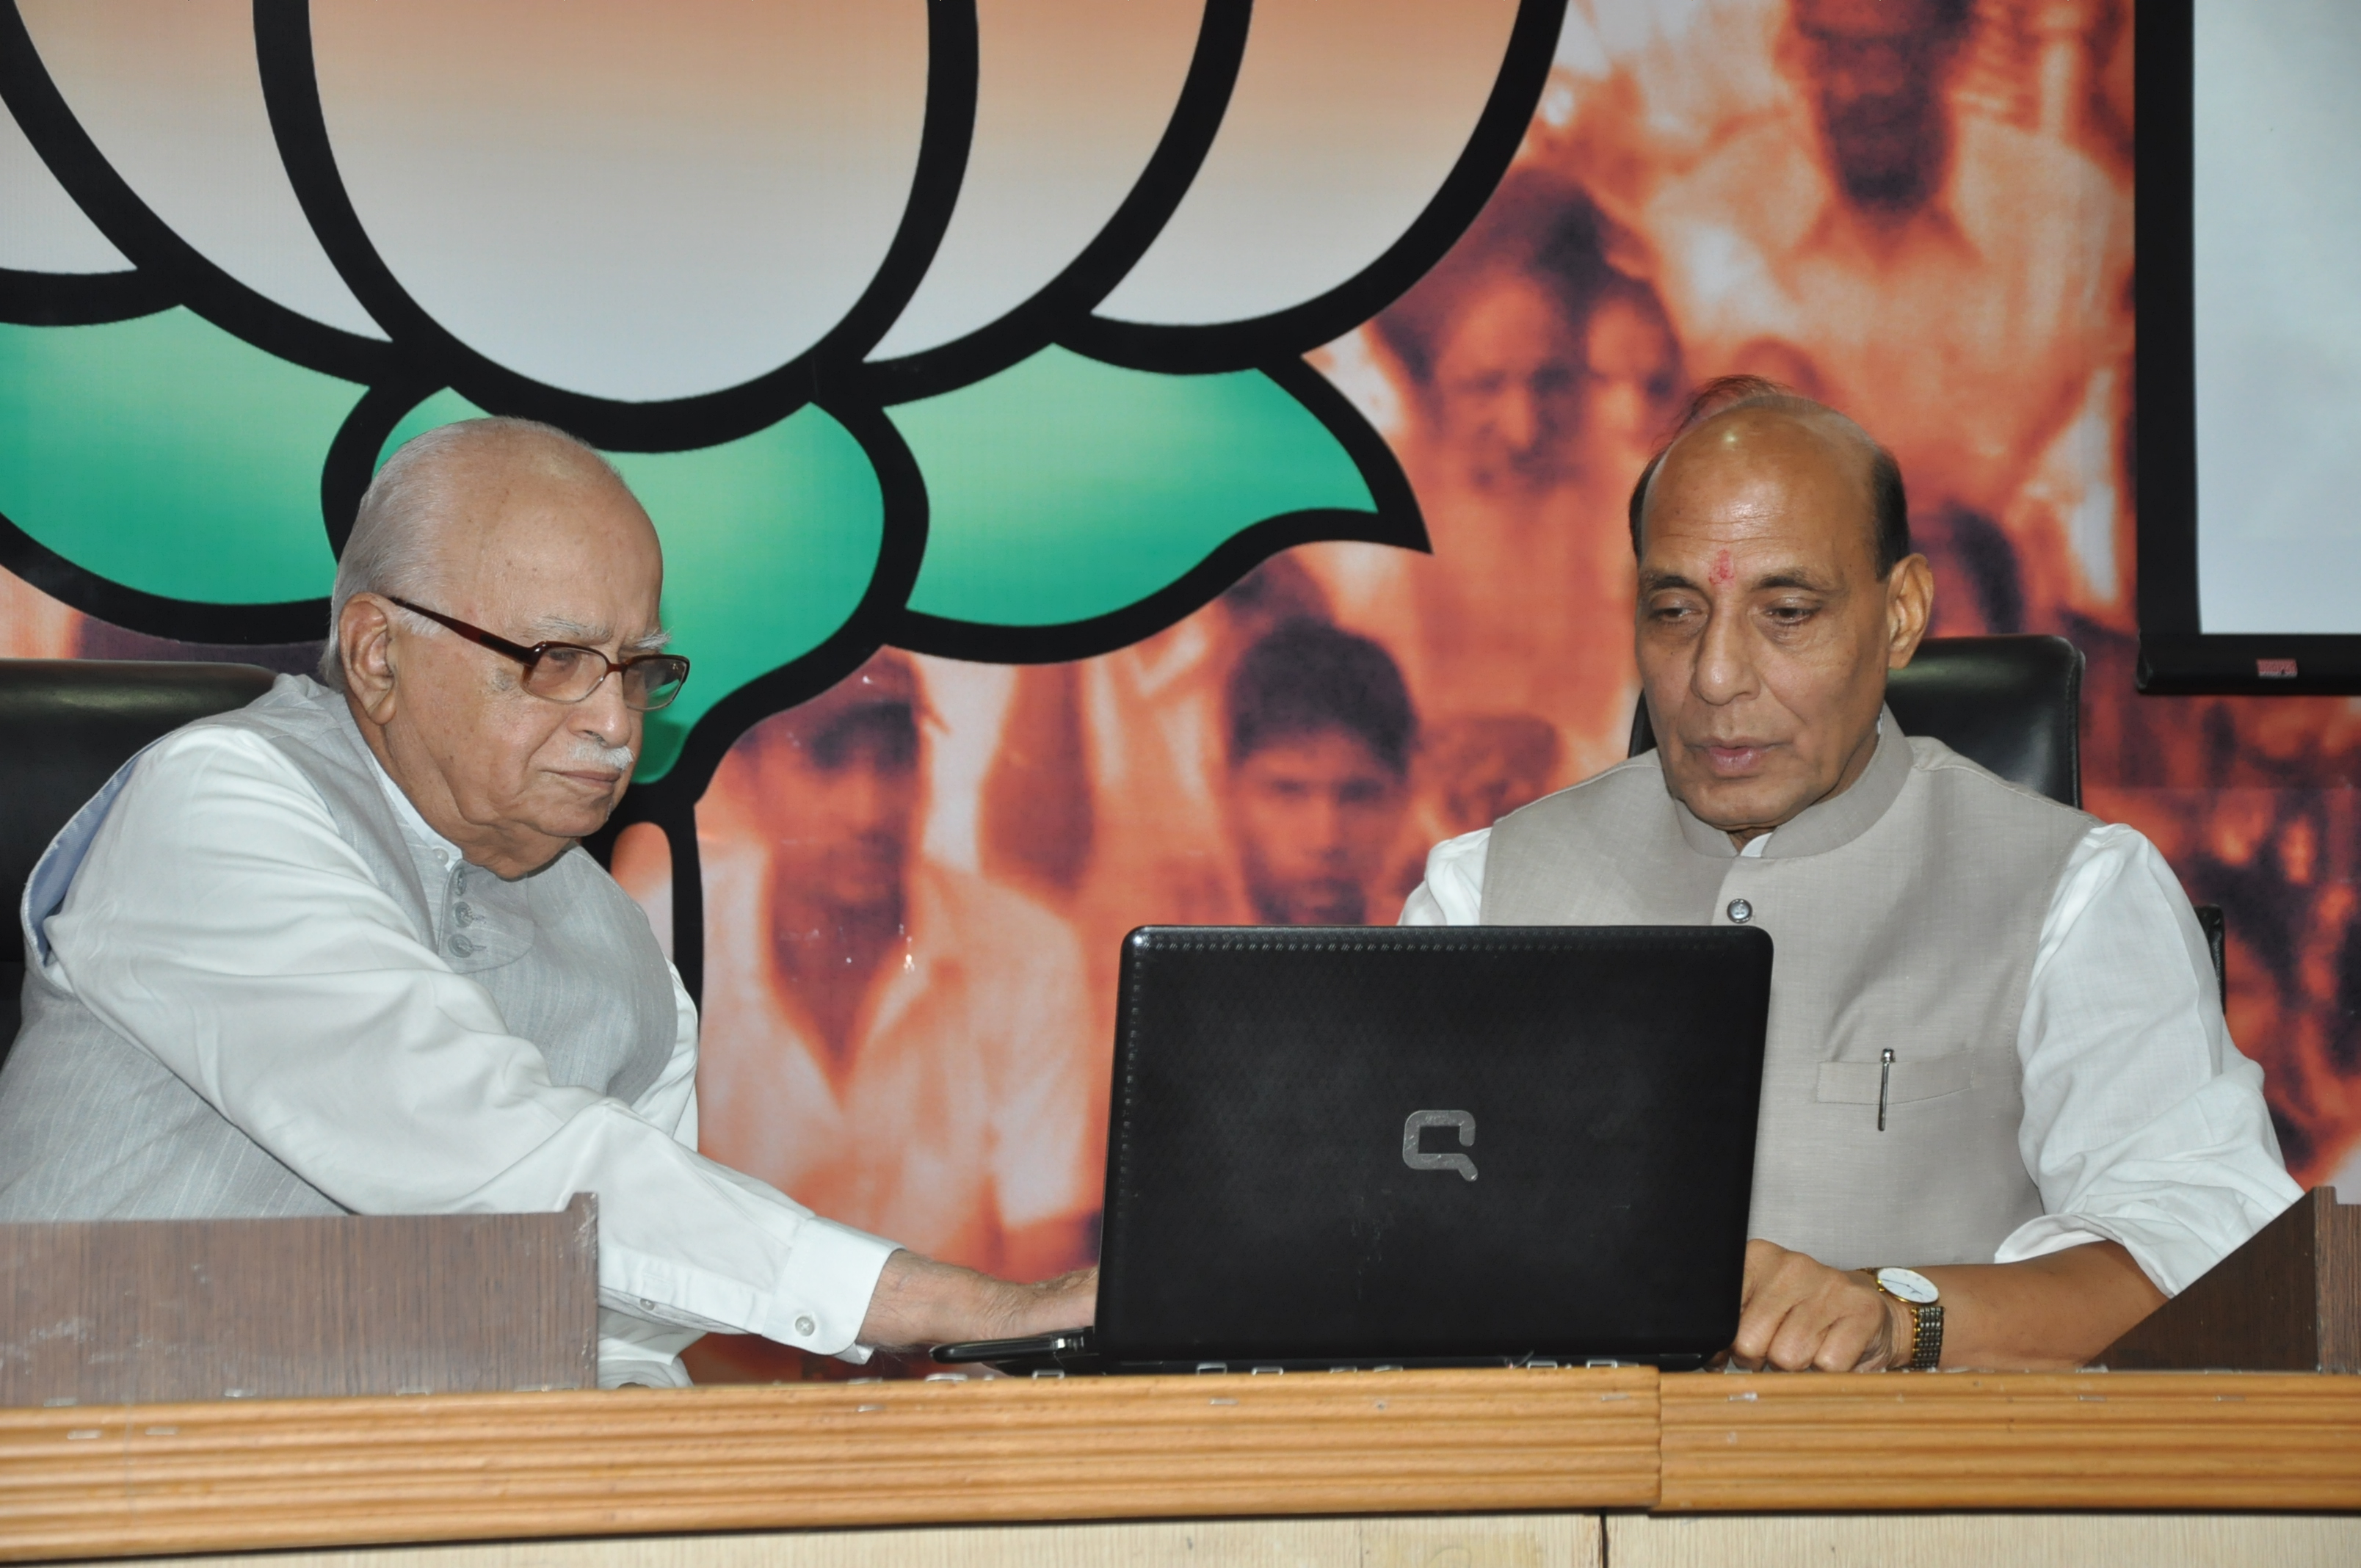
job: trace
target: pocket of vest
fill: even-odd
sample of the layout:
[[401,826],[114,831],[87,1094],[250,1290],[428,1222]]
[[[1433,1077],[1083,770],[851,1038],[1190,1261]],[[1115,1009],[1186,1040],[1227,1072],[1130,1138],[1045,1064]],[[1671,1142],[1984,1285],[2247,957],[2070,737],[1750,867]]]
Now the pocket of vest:
[[[1969,1090],[1977,1080],[1978,1058],[2000,1053],[1966,1051],[1897,1059],[1893,1063],[1885,1097],[1889,1105],[1927,1101]],[[1873,1061],[1823,1061],[1818,1069],[1815,1100],[1823,1102],[1874,1104],[1880,1100],[1881,1078],[1886,1070],[1885,1064]]]

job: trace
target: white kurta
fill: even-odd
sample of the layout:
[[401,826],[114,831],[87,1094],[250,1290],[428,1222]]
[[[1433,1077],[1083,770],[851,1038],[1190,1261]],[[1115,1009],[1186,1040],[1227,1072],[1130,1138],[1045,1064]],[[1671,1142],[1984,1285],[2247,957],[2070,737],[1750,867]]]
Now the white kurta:
[[[240,729],[201,726],[169,738],[145,758],[98,834],[62,907],[46,922],[55,977],[113,1028],[138,1045],[299,1177],[352,1212],[381,1213],[549,1212],[584,1190],[599,1196],[600,1381],[686,1382],[676,1354],[702,1332],[752,1332],[818,1353],[862,1356],[854,1341],[892,1244],[821,1218],[769,1186],[697,1155],[697,1011],[674,976],[677,1029],[669,1062],[634,1103],[554,1082],[538,1045],[510,1033],[489,993],[418,940],[392,898],[374,882],[306,777],[268,740]],[[450,864],[459,857],[384,780],[404,829]]]

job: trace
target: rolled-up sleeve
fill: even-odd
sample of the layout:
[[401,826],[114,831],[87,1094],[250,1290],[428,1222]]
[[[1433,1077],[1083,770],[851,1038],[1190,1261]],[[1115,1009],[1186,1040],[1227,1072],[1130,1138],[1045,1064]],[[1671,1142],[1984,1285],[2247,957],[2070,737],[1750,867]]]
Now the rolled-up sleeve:
[[850,1354],[892,1244],[819,1218],[778,1191],[696,1154],[696,1012],[675,978],[677,1038],[664,1070],[634,1106],[592,1090],[555,1084],[538,1045],[510,1033],[489,993],[441,961],[342,837],[312,785],[263,739],[230,728],[198,728],[169,739],[144,758],[94,840],[62,906],[47,921],[52,974],[112,1027],[148,1051],[249,1137],[335,1202],[357,1212],[533,1212],[561,1209],[575,1191],[598,1195],[601,1304],[636,1320],[696,1331],[749,1332],[821,1354]]
[[2301,1195],[2286,1170],[2264,1101],[2262,1070],[2230,1041],[2206,941],[2177,878],[2146,838],[2126,826],[2096,826],[2070,854],[2043,927],[2018,1038],[2025,1096],[2019,1148],[2047,1211],[2006,1237],[1994,1261],[2015,1261],[2106,1238],[2122,1244],[2161,1290],[2178,1293]]

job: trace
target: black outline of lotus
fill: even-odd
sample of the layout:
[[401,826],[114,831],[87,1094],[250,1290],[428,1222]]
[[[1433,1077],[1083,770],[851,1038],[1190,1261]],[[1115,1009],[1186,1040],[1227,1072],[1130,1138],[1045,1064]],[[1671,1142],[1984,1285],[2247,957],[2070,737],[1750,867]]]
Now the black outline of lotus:
[[[0,5],[0,96],[61,186],[134,269],[77,276],[0,269],[0,321],[34,325],[96,324],[180,306],[278,358],[368,387],[324,456],[321,484],[323,525],[338,551],[383,441],[418,402],[447,387],[489,411],[545,420],[610,451],[675,451],[714,445],[765,428],[811,403],[839,421],[865,449],[884,496],[884,536],[867,591],[846,622],[817,647],[730,694],[697,720],[669,773],[632,794],[618,821],[656,820],[674,843],[676,909],[697,907],[693,803],[730,743],[757,719],[828,689],[883,646],[1005,663],[1089,658],[1135,642],[1180,620],[1279,550],[1316,540],[1356,539],[1425,550],[1425,523],[1397,458],[1358,411],[1301,356],[1373,317],[1425,273],[1471,224],[1514,158],[1548,73],[1566,0],[1521,0],[1486,106],[1452,169],[1411,225],[1367,268],[1327,292],[1276,313],[1221,324],[1173,326],[1126,323],[1095,313],[1160,235],[1197,176],[1224,117],[1247,44],[1252,0],[1206,0],[1184,84],[1158,145],[1115,213],[1061,273],[1016,307],[961,339],[899,359],[866,358],[916,293],[949,226],[965,173],[977,103],[978,24],[974,0],[928,0],[928,79],[917,166],[896,233],[865,291],[829,333],[790,361],[733,388],[667,401],[627,402],[562,389],[518,374],[467,346],[412,300],[373,247],[342,182],[323,114],[305,0],[255,0],[252,18],[263,93],[279,154],[314,234],[351,292],[389,335],[381,341],[325,325],[238,281],[171,230],[109,165],[53,82],[14,2]],[[924,476],[884,409],[977,383],[1054,345],[1113,366],[1179,376],[1258,369],[1293,395],[1344,445],[1369,487],[1376,510],[1315,510],[1266,518],[1233,535],[1174,583],[1115,612],[1058,626],[993,625],[932,617],[906,607],[925,550],[928,504]],[[114,584],[60,557],[0,516],[0,565],[86,614],[154,636],[240,646],[309,641],[321,634],[325,599],[226,606],[170,599]],[[697,922],[679,920],[682,969],[695,982]]]

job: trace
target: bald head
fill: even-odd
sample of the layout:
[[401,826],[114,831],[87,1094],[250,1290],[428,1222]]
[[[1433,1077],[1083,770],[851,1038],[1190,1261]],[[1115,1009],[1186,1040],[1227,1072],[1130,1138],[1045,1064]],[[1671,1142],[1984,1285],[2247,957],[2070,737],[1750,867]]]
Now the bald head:
[[[331,651],[323,664],[379,762],[431,828],[477,864],[511,878],[541,867],[605,822],[627,785],[642,741],[642,712],[631,706],[620,667],[661,646],[662,552],[652,522],[618,475],[598,455],[562,433],[523,421],[487,419],[446,426],[409,442],[388,461],[365,497],[336,577]],[[552,696],[527,685],[546,644],[566,644],[605,660],[606,675],[582,697]]]
[[1723,457],[1802,442],[1839,464],[1853,480],[1861,526],[1866,529],[1877,579],[1885,580],[1896,564],[1911,554],[1905,490],[1900,470],[1893,456],[1855,422],[1833,409],[1759,377],[1731,375],[1708,382],[1692,396],[1672,436],[1644,467],[1629,499],[1628,518],[1635,556],[1644,556],[1644,527],[1653,492],[1667,465],[1686,465],[1716,454]]
[[478,418],[437,427],[406,442],[380,467],[359,503],[353,531],[341,555],[331,596],[328,639],[320,674],[330,686],[343,686],[342,659],[335,632],[346,604],[356,592],[373,592],[430,604],[445,597],[469,554],[478,554],[517,509],[511,504],[531,495],[563,505],[567,492],[603,503],[590,510],[609,513],[620,499],[624,510],[646,521],[619,474],[597,451],[555,427],[518,418]]
[[1901,482],[1890,458],[1856,425],[1823,407],[1760,383],[1736,383],[1741,395],[1713,407],[1714,386],[1692,404],[1691,420],[1649,466],[1632,498],[1632,519],[1639,553],[1636,656],[1667,787],[1699,818],[1743,843],[1852,785],[1875,752],[1887,671],[1908,663],[1927,622],[1933,586],[1924,557],[1906,554]]

